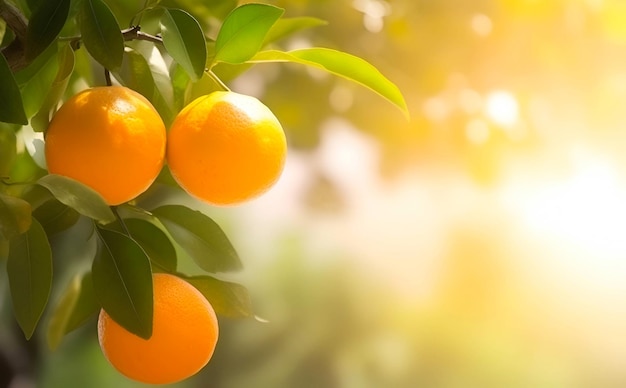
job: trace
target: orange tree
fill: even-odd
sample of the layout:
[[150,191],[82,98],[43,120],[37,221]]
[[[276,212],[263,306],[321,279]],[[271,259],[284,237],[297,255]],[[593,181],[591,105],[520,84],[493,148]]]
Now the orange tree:
[[[97,313],[141,341],[151,341],[159,310],[155,277],[160,272],[183,280],[200,292],[219,317],[254,317],[248,293],[242,285],[220,279],[217,274],[242,269],[241,259],[220,226],[205,214],[176,202],[180,195],[171,195],[166,205],[153,206],[145,198],[155,192],[168,196],[172,187],[214,205],[237,204],[263,193],[277,180],[284,163],[289,127],[285,135],[277,118],[259,100],[230,91],[227,85],[253,66],[266,63],[289,62],[311,67],[351,80],[378,94],[407,113],[405,102],[397,87],[365,60],[334,49],[314,47],[286,51],[281,47],[285,39],[306,29],[323,26],[325,21],[311,17],[289,17],[285,9],[268,4],[224,0],[196,4],[186,0],[127,2],[120,0],[0,0],[0,254],[15,318],[27,340],[38,330],[44,330],[48,345],[54,349],[67,333],[87,323]],[[65,263],[54,255],[57,245],[90,243],[97,248],[81,263]],[[192,259],[204,275],[182,274],[177,261],[181,254]],[[87,242],[69,231],[79,224],[89,229]],[[37,328],[43,314],[49,314],[46,328]],[[168,316],[170,320],[185,319],[172,309]],[[49,301],[52,289],[59,290],[59,297]]]

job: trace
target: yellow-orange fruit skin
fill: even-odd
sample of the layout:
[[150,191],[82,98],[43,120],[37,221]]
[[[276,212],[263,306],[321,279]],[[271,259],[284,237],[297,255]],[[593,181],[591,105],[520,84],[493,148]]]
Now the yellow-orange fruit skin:
[[149,384],[166,384],[178,382],[195,374],[208,363],[213,354],[219,335],[218,322],[213,308],[202,294],[189,283],[175,276],[167,274],[153,274],[154,304],[153,334],[147,341],[129,332],[111,319],[105,311],[101,310],[98,321],[98,336],[100,345],[106,358],[119,372],[131,379]]
[[173,176],[183,189],[193,196],[208,203],[216,205],[234,205],[256,197],[269,189],[278,179],[282,172],[286,158],[287,146],[285,135],[281,125],[272,112],[256,98],[232,92],[214,92],[208,95],[199,97],[184,108],[177,116],[168,132],[167,162]]
[[75,95],[63,104],[51,121],[46,133],[45,148],[47,166],[50,173],[62,175],[75,179],[89,186],[101,194],[109,205],[117,205],[133,199],[146,190],[157,177],[165,161],[166,133],[164,123],[151,103],[137,92],[122,86],[108,86],[87,89]]

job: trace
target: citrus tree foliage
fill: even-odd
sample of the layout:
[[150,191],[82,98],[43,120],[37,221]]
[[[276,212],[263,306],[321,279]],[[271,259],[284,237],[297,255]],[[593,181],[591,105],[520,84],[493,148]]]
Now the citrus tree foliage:
[[[152,272],[168,272],[186,279],[205,295],[219,315],[232,318],[254,316],[247,291],[242,285],[222,280],[216,274],[240,270],[243,262],[221,227],[207,215],[175,202],[175,196],[165,205],[152,206],[145,197],[162,187],[177,187],[166,168],[147,193],[128,203],[110,208],[98,193],[79,182],[60,175],[48,174],[41,160],[41,147],[50,119],[65,99],[87,87],[115,83],[137,90],[153,104],[168,126],[183,107],[195,97],[217,90],[228,90],[227,84],[253,66],[270,63],[289,62],[319,69],[355,82],[376,93],[406,113],[406,105],[397,87],[365,60],[331,48],[311,47],[288,51],[280,46],[284,39],[306,29],[323,26],[325,21],[310,17],[289,17],[288,10],[267,4],[255,3],[240,4],[230,0],[204,2],[147,0],[143,2],[88,0],[0,0],[0,258],[6,267],[15,317],[27,339],[33,335],[44,312],[51,314],[46,332],[49,347],[55,348],[65,335],[83,324],[101,308],[128,330],[147,339],[152,333]],[[95,245],[85,265],[70,265],[70,280],[63,285],[54,267],[55,244],[66,244]],[[192,276],[181,272],[177,261],[180,255],[191,258],[203,274]],[[80,239],[68,231],[79,222],[89,228],[88,239]],[[54,304],[48,307],[52,288],[63,289]],[[28,140],[24,134],[35,132],[35,141]]]

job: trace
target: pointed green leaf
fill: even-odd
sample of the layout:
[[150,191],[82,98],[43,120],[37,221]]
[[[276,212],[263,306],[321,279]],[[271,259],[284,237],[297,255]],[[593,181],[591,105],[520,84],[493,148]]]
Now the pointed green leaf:
[[67,87],[70,77],[74,70],[75,60],[74,52],[69,45],[65,45],[59,50],[58,57],[58,71],[43,101],[39,110],[31,120],[31,125],[35,131],[42,132],[46,130],[51,118],[51,112],[53,114]]
[[276,21],[276,22],[268,32],[263,45],[264,46],[269,43],[274,42],[292,35],[305,29],[316,27],[329,24],[326,21],[318,18],[310,17],[295,17],[291,18],[282,18]]
[[253,57],[260,50],[268,32],[274,24],[284,13],[284,9],[266,4],[251,3],[235,8],[227,17],[221,27],[216,40],[214,63],[217,62],[224,62],[234,64],[242,63]]
[[217,223],[207,216],[198,211],[192,210],[184,206],[176,205],[166,205],[153,210],[152,212],[163,224],[174,239],[193,259],[202,269],[211,273],[237,270],[242,268],[239,257],[229,240]]
[[372,65],[361,58],[340,51],[324,48],[308,48],[286,52],[275,50],[271,50],[260,52],[248,62],[253,63],[278,62],[291,62],[303,64],[315,67],[357,83],[375,92],[389,101],[402,110],[404,114],[408,117],[408,109],[406,103],[402,94],[397,86],[389,80]]
[[68,177],[54,174],[49,174],[40,178],[37,183],[47,189],[62,203],[74,209],[81,214],[99,221],[103,223],[108,223],[115,220],[115,216],[108,205],[99,193],[78,181]]
[[150,261],[143,249],[131,238],[121,233],[105,229],[98,229],[100,238],[96,255],[92,265],[92,275],[94,289],[103,309],[118,323],[129,331],[145,339],[151,338],[152,333],[153,300],[152,275]]
[[171,109],[167,104],[161,92],[157,86],[150,66],[143,55],[132,49],[126,49],[121,69],[116,74],[121,81],[123,85],[128,87],[138,92],[146,97],[153,105],[160,115],[164,120],[172,115]]
[[254,316],[251,303],[250,296],[246,288],[239,284],[220,280],[209,276],[191,276],[184,279],[194,286],[204,295],[211,304],[217,314],[229,318],[245,318]]
[[194,81],[196,81],[201,78],[204,72],[207,58],[206,41],[201,27],[197,20],[187,12],[177,9],[166,9],[161,18],[161,34],[163,39],[163,43],[167,51],[176,62],[180,64]]
[[47,0],[41,2],[31,15],[28,25],[26,40],[26,56],[30,59],[34,58],[42,52],[56,39],[64,25],[68,17],[70,6],[70,0]]
[[81,325],[99,310],[99,306],[93,288],[91,273],[75,275],[61,296],[52,314],[48,325],[47,336],[48,347],[52,350],[56,349],[65,335]]
[[46,232],[47,235],[51,236],[67,229],[74,225],[80,219],[80,214],[75,210],[55,199],[52,199],[45,202],[34,210],[33,215],[40,223]]
[[32,62],[27,67],[16,74],[16,79],[20,86],[24,107],[27,117],[32,117],[41,107],[49,91],[59,69],[58,50],[56,45],[51,45]]
[[30,339],[44,310],[49,297],[52,281],[52,256],[50,246],[43,228],[34,220],[31,227],[27,232],[11,242],[7,264],[9,283],[15,316],[26,338]]
[[74,330],[83,325],[90,317],[99,312],[101,307],[93,286],[93,277],[91,272],[87,272],[82,277],[80,284],[78,298],[75,303],[72,311],[65,325],[65,334],[69,333]]
[[11,239],[27,231],[31,226],[32,219],[31,212],[31,205],[27,202],[19,198],[0,194],[0,238]]
[[[177,265],[177,258],[175,249],[167,234],[158,227],[150,222],[142,219],[132,218],[128,218],[123,220],[131,236],[143,249],[149,258],[154,267],[160,271],[168,272],[172,273],[176,271]],[[120,225],[116,222],[116,230],[122,230]]]
[[24,110],[22,99],[18,85],[14,77],[4,56],[0,52],[0,90],[3,90],[0,94],[0,121],[3,122],[25,125],[28,123]]
[[177,112],[181,110],[186,105],[190,81],[190,77],[183,69],[180,65],[176,64],[172,68],[170,72],[170,76],[172,84],[174,101],[174,108]]
[[116,74],[124,85],[125,86],[138,92],[147,98],[152,101],[156,89],[154,79],[147,61],[141,54],[134,50],[129,49],[125,51],[121,68]]
[[79,13],[79,24],[83,42],[87,50],[95,60],[109,70],[116,70],[121,66],[124,52],[124,39],[117,21],[108,6],[101,0],[83,0]]

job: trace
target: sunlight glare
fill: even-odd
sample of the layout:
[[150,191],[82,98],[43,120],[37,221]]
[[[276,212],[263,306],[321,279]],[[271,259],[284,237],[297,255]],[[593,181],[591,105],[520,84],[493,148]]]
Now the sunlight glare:
[[486,115],[497,124],[507,127],[511,127],[518,121],[519,111],[518,103],[513,94],[507,91],[500,90],[489,93],[486,99]]
[[539,235],[551,239],[555,243],[565,244],[597,260],[612,260],[626,255],[626,239],[622,238],[626,226],[626,188],[620,180],[615,167],[608,162],[594,158],[590,160],[581,161],[575,168],[574,173],[567,179],[525,190],[521,188],[510,193],[516,197],[514,205],[519,212],[524,225]]

